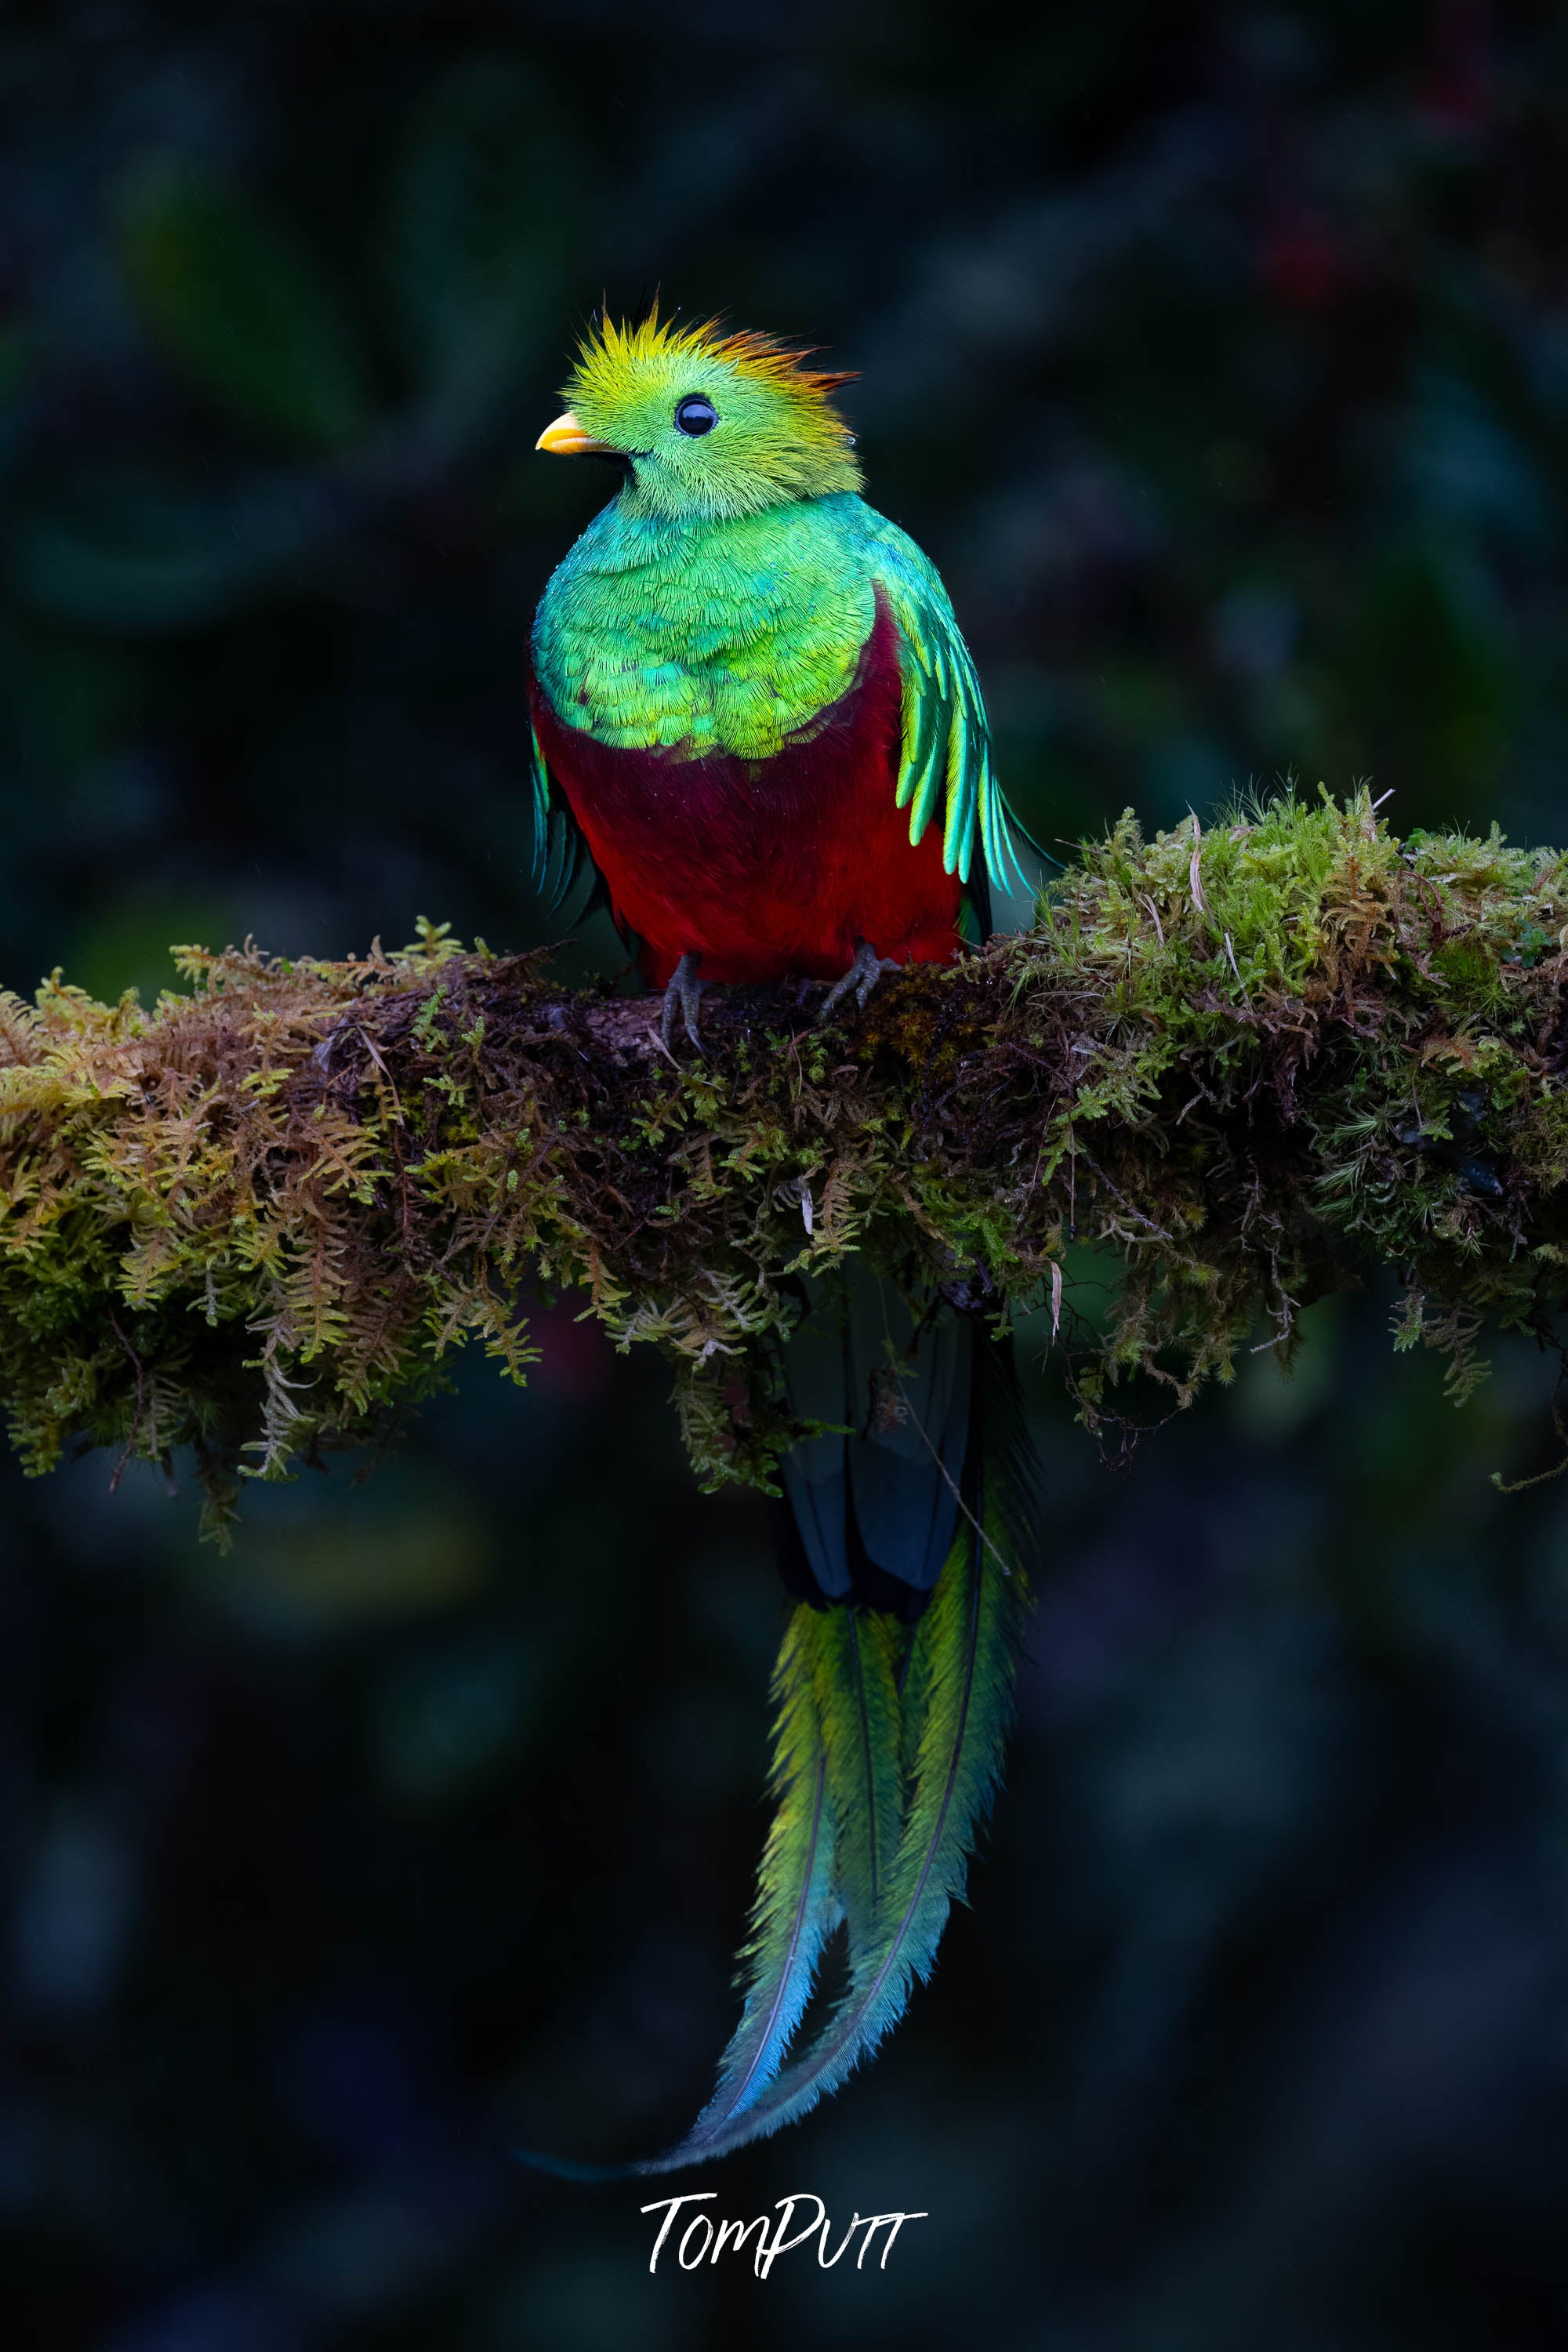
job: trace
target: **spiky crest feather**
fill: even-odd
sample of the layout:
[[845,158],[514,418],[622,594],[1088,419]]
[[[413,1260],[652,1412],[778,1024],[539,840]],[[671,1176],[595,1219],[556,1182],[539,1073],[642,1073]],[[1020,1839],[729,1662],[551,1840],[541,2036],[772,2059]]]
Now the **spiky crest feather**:
[[[658,318],[657,304],[642,320],[629,325],[602,315],[584,338],[564,394],[574,417],[596,443],[626,457],[629,473],[624,500],[631,510],[679,523],[753,514],[772,505],[860,488],[861,478],[850,433],[829,397],[849,377],[806,367],[807,352],[763,332],[726,330],[717,319],[685,326]],[[720,422],[708,436],[688,436],[675,424],[677,404],[693,394],[715,402]]]
[[803,405],[821,411],[847,444],[851,437],[840,418],[826,404],[831,394],[857,378],[858,371],[815,371],[803,364],[819,347],[793,344],[764,331],[727,329],[721,315],[684,325],[660,317],[657,297],[641,320],[619,324],[604,310],[594,319],[581,342],[566,398],[612,391],[628,367],[659,357],[711,361],[786,392]]

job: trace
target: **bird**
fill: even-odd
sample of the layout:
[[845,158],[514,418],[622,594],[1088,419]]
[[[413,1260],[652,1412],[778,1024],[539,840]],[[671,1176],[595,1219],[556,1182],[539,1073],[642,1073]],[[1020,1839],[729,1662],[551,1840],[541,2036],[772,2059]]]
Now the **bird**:
[[[558,905],[589,875],[661,1003],[661,1043],[701,1053],[700,999],[708,985],[826,982],[819,1020],[866,1003],[886,972],[910,963],[951,963],[1013,911],[1012,929],[1033,919],[1041,857],[1001,794],[977,673],[937,569],[910,538],[865,501],[855,440],[834,399],[851,376],[809,366],[816,352],[759,331],[661,317],[657,301],[637,321],[592,320],[540,452],[613,460],[619,484],[550,577],[532,621],[527,678],[537,877]],[[653,2173],[716,2158],[803,2116],[872,2053],[926,1975],[998,1781],[1039,1508],[1036,1472],[998,1303],[983,1285],[914,1270],[899,1281],[854,1255],[834,1276],[795,1277],[796,1318],[777,1368],[789,1414],[814,1429],[784,1454],[775,1518],[790,1612],[773,1676],[773,1813],[739,1971],[743,2008],[708,2103],[680,2141],[626,2169]],[[843,1942],[838,1997],[804,2047],[793,2046],[839,1929]]]

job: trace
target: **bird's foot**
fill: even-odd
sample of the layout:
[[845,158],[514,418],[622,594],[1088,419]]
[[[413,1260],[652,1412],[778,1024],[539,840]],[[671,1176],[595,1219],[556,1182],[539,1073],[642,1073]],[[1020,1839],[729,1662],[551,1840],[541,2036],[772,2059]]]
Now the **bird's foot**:
[[667,1053],[671,1050],[675,1020],[679,1012],[689,1039],[700,1055],[701,1046],[698,1024],[698,1010],[703,985],[697,975],[700,959],[699,951],[688,951],[680,957],[665,992],[659,1033]]
[[870,943],[863,940],[858,943],[856,955],[848,970],[829,990],[817,1015],[818,1026],[828,1021],[845,997],[853,991],[858,1008],[863,1012],[882,973],[902,969],[896,961],[881,957]]

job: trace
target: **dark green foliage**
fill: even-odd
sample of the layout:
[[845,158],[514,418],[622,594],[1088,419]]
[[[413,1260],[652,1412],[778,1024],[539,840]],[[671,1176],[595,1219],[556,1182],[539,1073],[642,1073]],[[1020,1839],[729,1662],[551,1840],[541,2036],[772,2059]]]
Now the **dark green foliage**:
[[340,310],[311,268],[310,255],[280,228],[226,185],[182,165],[149,165],[126,193],[122,230],[128,278],[153,329],[178,366],[238,419],[312,448],[331,449],[352,440],[365,422],[359,368]]
[[[0,1087],[0,1365],[17,1445],[42,1470],[77,1436],[159,1461],[190,1443],[220,1519],[241,1472],[276,1477],[319,1449],[377,1436],[400,1399],[427,1391],[454,1347],[476,1339],[515,1377],[529,1360],[522,1292],[576,1286],[618,1341],[654,1340],[672,1358],[687,1447],[702,1479],[767,1482],[795,1429],[779,1406],[773,1347],[800,1310],[796,1276],[864,1248],[891,1274],[932,1273],[1001,1314],[1048,1300],[1067,1317],[1060,1353],[1083,1420],[1110,1435],[1128,1425],[1122,1395],[1140,1375],[1179,1406],[1258,1339],[1289,1357],[1301,1305],[1380,1265],[1405,1286],[1396,1339],[1444,1348],[1459,1399],[1481,1373],[1474,1344],[1486,1318],[1549,1339],[1561,1300],[1567,1139],[1560,1003],[1568,879],[1563,856],[1455,835],[1393,836],[1362,794],[1344,807],[1277,800],[1204,833],[1196,819],[1146,844],[1130,814],[1047,894],[1037,928],[952,970],[918,969],[887,983],[852,1029],[816,1029],[790,991],[728,991],[710,1006],[706,1058],[678,1067],[658,1048],[647,1003],[561,992],[542,960],[465,952],[432,926],[403,954],[336,963],[179,951],[193,994],[102,1006],[55,980],[32,1011],[5,1000]],[[1074,1313],[1080,1254],[1092,1244],[1096,1278],[1116,1265],[1114,1301],[1091,1332]]]
[[512,378],[531,341],[571,299],[565,250],[552,218],[555,189],[571,173],[548,97],[533,78],[509,61],[478,57],[437,84],[427,100],[395,183],[389,214],[389,289],[398,320],[399,339],[416,382],[476,393],[479,379],[493,392]]

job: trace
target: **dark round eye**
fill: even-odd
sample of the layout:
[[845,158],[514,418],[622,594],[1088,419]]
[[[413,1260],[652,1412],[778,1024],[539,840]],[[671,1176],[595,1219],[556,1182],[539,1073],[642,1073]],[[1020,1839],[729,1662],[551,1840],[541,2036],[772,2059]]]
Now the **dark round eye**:
[[702,395],[688,395],[677,404],[674,421],[677,426],[682,433],[694,436],[700,436],[711,431],[718,422],[718,414],[711,401]]

